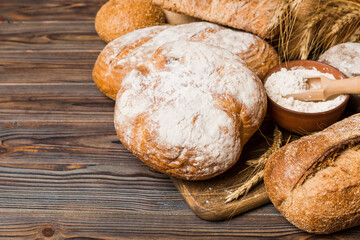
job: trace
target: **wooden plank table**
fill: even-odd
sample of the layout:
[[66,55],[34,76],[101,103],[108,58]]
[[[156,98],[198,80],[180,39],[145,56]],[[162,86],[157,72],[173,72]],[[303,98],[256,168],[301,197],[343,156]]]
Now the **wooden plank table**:
[[[274,239],[314,239],[318,237],[300,231],[287,222],[271,204],[221,222],[207,222],[195,216],[167,176],[153,172],[124,148],[116,137],[113,125],[113,102],[101,94],[92,82],[91,71],[97,56],[105,44],[97,37],[94,27],[94,16],[105,0],[0,0],[0,217],[0,239],[7,239],[141,239],[167,239],[171,238],[186,239],[242,238],[247,239],[267,238]],[[328,236],[320,236],[319,239],[360,239],[360,226]]]

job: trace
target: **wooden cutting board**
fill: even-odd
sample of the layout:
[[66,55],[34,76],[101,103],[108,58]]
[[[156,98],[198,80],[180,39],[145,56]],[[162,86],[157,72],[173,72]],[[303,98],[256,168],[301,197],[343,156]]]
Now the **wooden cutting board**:
[[[264,183],[262,182],[255,187],[246,195],[241,197],[237,200],[226,204],[225,199],[228,194],[232,192],[244,183],[254,172],[254,168],[246,165],[246,161],[259,158],[272,144],[273,136],[273,132],[275,127],[270,118],[267,116],[262,125],[260,130],[255,133],[245,146],[238,162],[230,169],[224,173],[212,179],[204,181],[189,181],[173,178],[171,179],[189,206],[196,215],[203,219],[210,221],[215,221],[224,220],[258,207],[270,202],[266,192]],[[283,140],[288,138],[289,134],[283,132]]]

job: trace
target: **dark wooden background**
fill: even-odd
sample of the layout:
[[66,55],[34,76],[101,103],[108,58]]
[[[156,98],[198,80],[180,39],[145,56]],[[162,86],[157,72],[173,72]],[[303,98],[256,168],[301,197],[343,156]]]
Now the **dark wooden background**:
[[315,239],[360,239],[360,227],[327,236],[316,236],[307,234],[290,225],[270,204],[223,222],[209,222],[199,219],[188,207],[168,177],[151,171],[123,147],[115,135],[113,124],[113,102],[102,95],[92,82],[91,71],[97,56],[105,44],[97,37],[94,27],[94,16],[105,0],[0,0],[0,239],[116,239],[120,238],[155,239],[184,238],[203,239],[226,238]]

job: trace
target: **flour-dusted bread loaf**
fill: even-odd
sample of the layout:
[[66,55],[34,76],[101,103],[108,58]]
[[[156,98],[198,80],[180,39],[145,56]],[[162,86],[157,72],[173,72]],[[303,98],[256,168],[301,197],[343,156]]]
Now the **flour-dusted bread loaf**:
[[348,77],[360,76],[360,43],[353,43],[349,42],[345,43],[339,44],[331,48],[326,51],[319,57],[319,61],[330,65],[335,67],[343,73]]
[[274,24],[274,15],[283,2],[282,0],[225,0],[214,1],[206,0],[153,0],[153,3],[158,5],[164,9],[185,14],[194,17],[220,24],[251,32],[263,38],[270,36],[270,32],[273,30]]
[[201,180],[211,178],[227,170],[238,160],[243,146],[260,125],[266,112],[266,93],[260,80],[245,64],[239,57],[226,50],[198,42],[178,41],[166,43],[157,48],[148,60],[134,69],[123,79],[117,96],[115,110],[115,129],[122,143],[141,160],[154,169],[178,178],[193,180]]
[[[319,57],[319,61],[330,65],[338,69],[348,77],[360,76],[360,43],[352,43],[348,42],[350,43],[345,43],[337,45],[329,49],[325,52]],[[349,106],[353,108],[356,112],[360,112],[360,95],[352,95],[349,102]]]
[[360,113],[336,123],[320,132],[302,138],[286,145],[270,156],[266,165],[264,179],[266,188],[271,201],[284,217],[300,229],[312,233],[325,234],[360,225]]
[[[168,28],[168,26],[156,26],[143,29],[129,33],[109,43],[99,55],[95,64],[92,74],[94,82],[102,93],[115,100],[118,91],[122,80],[126,75],[140,63],[145,61],[154,50],[151,48],[146,49],[142,48],[143,44],[150,40],[160,32]],[[137,50],[141,47],[141,51]]]
[[142,28],[158,25],[165,23],[165,16],[161,8],[157,6],[153,5],[151,0],[110,0],[101,7],[96,16],[95,21],[95,27],[98,34],[103,41],[109,42],[129,32]]
[[127,34],[109,43],[100,54],[94,66],[93,75],[94,80],[99,89],[110,98],[115,99],[118,90],[122,80],[128,73],[138,65],[148,60],[158,47],[166,43],[174,41],[188,41],[201,43],[230,51],[243,59],[247,64],[260,78],[264,77],[268,70],[275,66],[279,63],[279,57],[276,52],[267,42],[252,34],[228,29],[215,24],[203,22],[192,23],[174,26],[159,26],[141,29]]

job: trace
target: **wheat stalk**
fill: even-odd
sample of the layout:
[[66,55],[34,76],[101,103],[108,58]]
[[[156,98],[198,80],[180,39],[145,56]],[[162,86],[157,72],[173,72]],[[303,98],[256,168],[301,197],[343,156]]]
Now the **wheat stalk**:
[[351,22],[359,16],[360,12],[360,10],[356,11],[354,11],[346,14],[335,21],[330,32],[328,33],[327,34],[327,35],[332,36],[339,32],[344,26],[345,25]]
[[278,29],[280,22],[285,20],[284,19],[283,16],[286,11],[287,13],[287,10],[289,6],[289,1],[284,1],[277,4],[276,10],[271,20],[270,19],[269,30],[269,35],[272,35],[273,32]]
[[320,35],[324,38],[320,41],[320,45],[323,49],[327,49],[339,43],[344,42],[350,39],[354,32],[360,27],[359,23],[360,19],[360,4],[358,10],[352,6],[346,6],[340,9],[343,9],[342,13],[338,16],[334,17],[333,21],[329,25],[329,30]]
[[254,160],[248,160],[250,161],[246,164],[252,163],[250,164],[255,165],[254,169],[255,175],[254,175],[238,188],[238,189],[226,196],[225,203],[228,203],[247,193],[251,188],[259,183],[263,178],[264,174],[264,170],[266,162],[270,155],[279,149],[281,145],[282,141],[282,134],[276,125],[273,136],[275,136],[274,137],[272,146],[263,154],[258,159],[255,164]]
[[258,164],[258,159],[250,159],[252,160],[247,160],[246,164],[249,166],[253,167],[254,166]]
[[257,173],[249,180],[239,188],[235,191],[227,196],[225,202],[226,203],[228,203],[236,199],[240,196],[246,194],[252,187],[256,185],[263,179],[264,175],[264,170],[262,170]]
[[268,159],[271,154],[280,148],[282,141],[282,132],[278,129],[277,125],[274,130],[273,137],[273,143],[272,145],[265,153],[261,155],[257,161],[257,163],[255,169],[257,169],[265,167],[266,160]]
[[360,42],[360,27],[358,28],[356,28],[356,29],[349,39],[350,42]]
[[360,1],[336,0],[331,1],[327,1],[326,5],[322,7],[321,11],[327,15],[324,20],[319,22],[317,26],[314,30],[318,32],[318,36],[314,41],[312,45],[308,46],[309,50],[306,57],[304,54],[303,58],[308,57],[311,51],[314,59],[323,52],[329,48],[337,44],[348,41],[351,34],[356,28],[360,27],[359,24],[350,27],[352,24],[360,19],[359,11],[360,7]]
[[271,21],[270,25],[272,29],[271,33],[274,32],[279,33],[274,37],[271,36],[274,34],[269,34],[272,39],[273,43],[277,44],[277,48],[281,57],[286,61],[287,59],[288,46],[291,39],[289,38],[291,37],[296,24],[297,13],[303,10],[302,5],[303,3],[307,4],[310,0],[284,0],[279,3],[276,11]]
[[297,0],[287,0],[288,7],[287,12],[282,14],[282,20],[278,20],[280,29],[278,43],[278,50],[280,54],[285,59],[307,59],[310,57],[315,59],[327,49],[337,44],[349,41],[355,42],[360,40],[360,7],[360,0],[305,0],[301,1]]
[[[300,41],[300,58],[303,59],[307,59],[308,56],[315,41],[314,40],[316,37],[316,31],[315,31],[317,24],[323,20],[325,17],[326,19],[326,15],[327,14],[324,13],[316,15],[314,17],[310,18],[310,19],[307,24],[305,24],[302,37]],[[315,12],[319,12],[319,10],[315,10]]]

